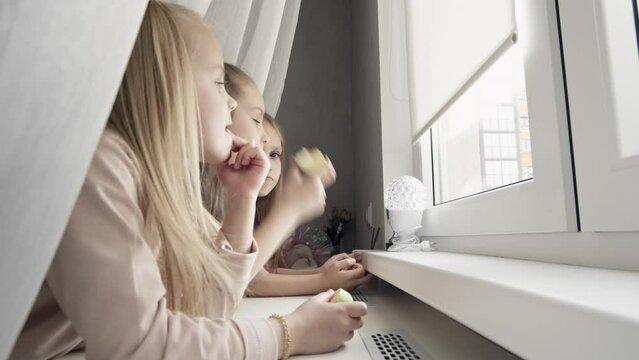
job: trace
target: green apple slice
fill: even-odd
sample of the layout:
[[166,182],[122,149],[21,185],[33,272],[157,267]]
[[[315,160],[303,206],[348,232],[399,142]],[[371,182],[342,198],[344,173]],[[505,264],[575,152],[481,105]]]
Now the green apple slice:
[[322,152],[318,148],[308,149],[302,147],[294,156],[297,163],[302,172],[310,176],[318,176],[324,172],[328,165],[326,158]]
[[335,292],[333,297],[331,301],[333,303],[347,303],[352,302],[354,301],[350,293],[345,290],[341,288],[340,288],[335,291]]

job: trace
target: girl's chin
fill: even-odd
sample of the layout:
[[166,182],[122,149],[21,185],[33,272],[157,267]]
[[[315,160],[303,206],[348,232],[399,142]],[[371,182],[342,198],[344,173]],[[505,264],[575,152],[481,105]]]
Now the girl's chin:
[[225,136],[223,138],[219,139],[217,144],[211,148],[207,150],[205,147],[204,152],[205,162],[213,165],[217,165],[223,163],[233,160],[237,153],[232,152],[232,139],[231,135],[227,132],[225,132]]
[[227,151],[205,151],[203,155],[203,162],[210,165],[217,165],[223,163],[228,162],[237,154],[231,152],[230,146]]

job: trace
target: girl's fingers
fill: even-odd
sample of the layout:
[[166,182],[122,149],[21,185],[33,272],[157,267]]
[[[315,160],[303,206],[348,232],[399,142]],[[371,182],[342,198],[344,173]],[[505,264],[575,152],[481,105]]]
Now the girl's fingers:
[[316,185],[315,185],[322,195],[322,199],[325,201],[327,198],[327,197],[324,185],[323,184],[320,179],[316,179]]
[[251,163],[252,159],[258,158],[261,150],[252,141],[244,145],[239,149],[234,165],[234,169],[238,169],[243,166],[247,166]]
[[345,253],[341,253],[333,256],[333,258],[337,261],[349,258],[349,255]]
[[327,163],[327,167],[323,173],[320,176],[321,181],[324,187],[327,187],[335,183],[336,179],[336,171],[333,166],[332,163],[328,157],[327,155],[326,157]]
[[356,250],[355,250],[350,254],[352,254],[351,256],[355,258],[357,262],[360,262],[362,258],[362,253],[360,251]]
[[353,284],[355,285],[353,286],[359,286],[367,282],[371,279],[373,275],[369,273],[369,274],[366,275],[358,278],[354,280]]
[[344,259],[336,261],[336,263],[335,263],[338,270],[347,269],[351,268],[356,262],[354,259],[350,258],[344,258]]
[[355,250],[347,255],[355,259],[358,263],[361,262],[362,258],[362,254],[357,250]]
[[[238,157],[244,152],[251,148],[255,147],[256,146],[254,141],[252,140],[248,141],[241,139],[240,138],[238,142],[239,148],[235,151],[238,153]],[[244,141],[243,143],[241,142]]]
[[334,294],[334,290],[332,289],[327,289],[329,290],[320,293],[312,297],[310,300],[320,302],[329,302],[332,297]]
[[350,319],[349,328],[354,330],[359,329],[363,327],[363,320],[360,318],[362,317],[355,317]]
[[349,269],[345,269],[346,272],[347,270],[351,279],[355,278],[359,278],[364,276],[366,275],[366,271],[360,264],[354,263]]
[[232,145],[231,152],[227,161],[228,165],[232,167],[236,167],[238,163],[238,158],[239,152],[241,152],[244,147],[250,142],[234,134],[230,130],[228,131],[232,136]]
[[233,152],[237,152],[245,145],[249,143],[250,142],[234,134],[229,130],[228,131],[232,136],[232,150]]
[[238,157],[236,161],[236,167],[246,166],[250,164],[251,163],[251,159],[255,157],[257,154],[257,148],[252,146],[244,146],[240,151],[238,154]]
[[349,303],[345,303],[339,304],[345,306],[346,313],[351,317],[353,318],[362,317],[366,315],[367,313],[367,306],[364,302],[356,301],[354,302]]

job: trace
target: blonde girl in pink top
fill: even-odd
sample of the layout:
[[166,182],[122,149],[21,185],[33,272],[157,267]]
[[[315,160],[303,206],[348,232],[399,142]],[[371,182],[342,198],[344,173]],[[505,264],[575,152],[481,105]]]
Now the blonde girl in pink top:
[[[36,301],[11,354],[11,359],[51,359],[82,348],[88,359],[273,359],[295,354],[333,351],[350,338],[354,329],[360,327],[367,308],[362,304],[329,304],[330,292],[323,293],[309,300],[292,313],[279,318],[230,320],[251,276],[258,250],[253,234],[255,201],[269,167],[268,159],[259,146],[236,137],[227,129],[231,123],[230,113],[238,104],[224,89],[224,71],[221,47],[199,16],[181,7],[150,1],[109,119],[62,239]],[[231,201],[226,202],[224,223],[219,224],[206,212],[201,200],[199,162],[215,165],[220,182]],[[236,153],[235,163],[228,162],[232,151]]]
[[[368,274],[360,263],[361,254],[357,252],[350,254],[341,253],[333,256],[319,267],[312,268],[292,269],[283,267],[283,247],[270,258],[262,272],[251,281],[248,287],[248,293],[252,296],[286,296],[312,294],[329,289],[343,288],[347,290],[351,290],[367,282],[373,275]],[[263,148],[270,160],[271,165],[265,182],[260,191],[257,202],[256,225],[259,229],[261,223],[268,217],[278,217],[277,213],[271,210],[281,191],[286,191],[283,187],[282,176],[284,149],[284,133],[276,121],[270,114],[265,114],[263,123],[266,139],[263,143]]]
[[[238,101],[238,106],[232,113],[232,132],[244,138],[260,142],[270,159],[270,168],[265,182],[260,190],[257,205],[255,238],[262,250],[266,246],[281,243],[291,235],[296,227],[323,213],[325,204],[324,184],[329,185],[335,181],[335,173],[331,164],[322,181],[302,175],[293,160],[287,174],[286,185],[281,180],[284,143],[283,133],[273,117],[265,113],[263,97],[251,77],[239,68],[231,64],[225,64],[226,88],[229,94]],[[333,256],[321,268],[307,269],[282,269],[275,266],[274,261],[280,251],[278,246],[276,253],[268,262],[265,268],[258,268],[257,274],[249,284],[247,294],[251,296],[286,296],[314,294],[329,289],[345,288],[349,290],[368,281],[371,277],[353,257],[343,254]],[[219,207],[211,211],[222,217]]]

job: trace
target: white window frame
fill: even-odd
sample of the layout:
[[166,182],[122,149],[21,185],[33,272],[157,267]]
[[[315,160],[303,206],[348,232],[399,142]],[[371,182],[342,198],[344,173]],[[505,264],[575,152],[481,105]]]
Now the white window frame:
[[[568,122],[565,101],[561,53],[554,0],[535,1],[525,0],[515,0],[515,8],[521,43],[517,45],[523,47],[531,138],[533,154],[534,179],[438,205],[433,205],[425,211],[422,234],[428,236],[447,236],[578,231],[578,224],[573,181]],[[422,179],[427,187],[433,188],[433,175],[426,170],[433,168],[428,156],[422,163],[426,167],[415,172],[423,174]],[[429,138],[423,144],[430,148]]]
[[[609,103],[606,93],[609,89],[607,64],[602,61],[602,32],[598,0],[555,0],[557,13],[547,12],[549,17],[555,19],[559,15],[566,75],[567,96],[569,101],[574,156],[576,169],[575,176],[577,184],[580,227],[578,232],[515,233],[505,234],[464,234],[460,235],[423,231],[423,238],[437,244],[440,251],[484,255],[623,270],[639,271],[639,231],[620,226],[621,220],[637,225],[636,215],[639,211],[628,208],[628,202],[636,208],[639,203],[638,187],[639,175],[636,168],[629,167],[619,172],[617,159],[608,155],[617,148],[610,141],[614,127],[613,121],[604,122],[600,121],[614,115],[609,105],[604,106],[592,99],[602,99]],[[615,189],[610,189],[626,196],[615,203],[608,203],[605,207],[594,205],[599,191],[592,183],[596,181],[601,183],[607,176]],[[413,153],[414,175],[419,177],[423,166],[430,169],[431,165],[421,159],[426,150],[425,160],[430,159],[430,152],[416,144]],[[422,176],[428,186],[432,186],[432,171]],[[436,230],[439,225],[425,219],[425,226]],[[597,153],[602,146],[608,147],[605,154]],[[593,212],[592,217],[584,216],[588,208]],[[634,159],[628,158],[625,165],[631,165]],[[597,174],[597,168],[607,170]],[[461,219],[457,219],[457,224],[462,224]],[[532,145],[535,152],[535,140]],[[535,176],[539,177],[535,167]],[[621,212],[622,218],[616,215]]]
[[[619,53],[611,41],[611,37],[637,35],[635,31],[629,33],[614,20],[609,19],[610,11],[605,11],[604,7],[627,5],[625,11],[633,11],[631,2],[591,0],[560,0],[568,92],[571,111],[575,158],[575,166],[582,231],[639,231],[639,156],[622,159],[618,151],[618,140],[615,128],[615,121],[621,121],[623,116],[638,119],[639,114],[628,113],[627,108],[619,108],[624,103],[616,103],[612,95],[624,97],[629,95],[617,88],[614,80],[619,77],[636,76],[636,67],[634,75],[623,73],[623,69],[612,63],[611,56],[633,56],[633,54]],[[636,101],[639,85],[638,81],[630,96]]]

